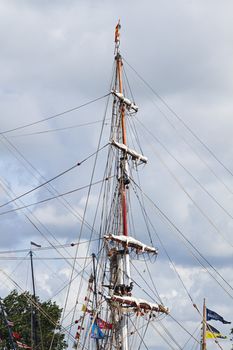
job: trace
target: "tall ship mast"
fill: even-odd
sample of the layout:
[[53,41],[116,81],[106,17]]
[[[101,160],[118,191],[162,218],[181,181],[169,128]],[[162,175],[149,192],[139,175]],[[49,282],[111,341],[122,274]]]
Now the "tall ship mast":
[[93,270],[89,280],[88,289],[81,315],[77,322],[77,330],[74,348],[81,348],[129,350],[135,347],[140,348],[144,343],[144,339],[149,323],[154,321],[157,317],[168,314],[168,310],[164,305],[138,297],[134,291],[135,280],[131,276],[130,266],[132,259],[155,260],[158,252],[156,248],[135,238],[130,209],[130,193],[132,189],[136,191],[135,182],[133,178],[133,170],[137,170],[141,166],[147,164],[147,158],[136,150],[129,147],[127,136],[127,118],[133,118],[138,111],[138,106],[126,94],[123,79],[123,61],[120,51],[120,21],[115,28],[115,65],[114,79],[111,92],[113,100],[107,164],[104,176],[107,180],[103,192],[103,206],[101,215],[100,244],[98,255],[93,255]]

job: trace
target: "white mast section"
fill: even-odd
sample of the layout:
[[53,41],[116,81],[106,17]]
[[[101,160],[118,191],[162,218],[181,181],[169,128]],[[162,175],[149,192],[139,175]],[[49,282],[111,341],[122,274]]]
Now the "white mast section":
[[158,252],[156,248],[149,246],[134,238],[130,236],[118,235],[111,234],[109,235],[105,235],[104,237],[107,241],[111,240],[121,244],[123,246],[127,248],[131,247],[136,249],[136,251],[140,252],[145,252],[157,254]]
[[125,144],[117,142],[114,140],[112,140],[111,143],[112,145],[121,150],[132,157],[133,161],[134,160],[140,161],[146,164],[148,162],[148,158],[127,147]]
[[133,110],[134,112],[138,112],[138,108],[139,109],[137,105],[136,105],[127,98],[121,93],[114,90],[111,91],[111,92],[114,96],[118,97],[119,100],[126,105],[126,106],[129,111]]

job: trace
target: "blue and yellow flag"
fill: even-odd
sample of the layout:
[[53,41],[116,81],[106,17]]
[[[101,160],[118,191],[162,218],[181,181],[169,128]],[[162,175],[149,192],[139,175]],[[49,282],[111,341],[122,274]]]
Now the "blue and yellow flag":
[[218,338],[225,339],[228,337],[222,335],[218,330],[209,324],[207,322],[206,338],[207,339],[214,339]]
[[207,308],[206,309],[206,317],[207,321],[212,320],[217,320],[223,323],[224,324],[231,324],[231,322],[224,320],[224,318],[215,312]]

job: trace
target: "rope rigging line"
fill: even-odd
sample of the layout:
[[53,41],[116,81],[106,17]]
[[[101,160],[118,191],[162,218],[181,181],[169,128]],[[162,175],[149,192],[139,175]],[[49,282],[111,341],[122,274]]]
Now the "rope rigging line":
[[175,317],[170,314],[172,313],[168,313],[168,316],[170,316],[172,320],[176,322],[185,332],[189,334],[191,338],[192,338],[199,344],[201,343],[195,338],[193,334],[192,334],[188,331],[187,330],[181,323],[174,318]]
[[112,93],[109,93],[94,99],[90,101],[75,107],[53,115],[49,117],[44,118],[38,121],[29,123],[24,125],[20,126],[10,129],[0,132],[0,135],[4,135],[11,132],[35,125],[45,121],[53,119],[61,116],[76,110],[80,109],[84,107],[100,100],[110,95]]
[[[85,219],[84,221],[82,217],[82,223],[86,225],[87,223],[85,221]],[[92,229],[92,233],[94,231],[93,227]],[[1,136],[6,137],[4,135]],[[24,156],[23,159],[25,160]],[[23,155],[21,154],[20,154],[21,156]],[[31,163],[30,166],[32,166]],[[33,169],[35,169],[34,166]],[[12,145],[12,144],[11,143],[11,145]],[[28,162],[27,161],[27,163],[28,163]],[[68,204],[68,203],[67,202],[67,204]]]
[[[187,239],[187,238],[182,232],[172,221],[158,206],[135,182],[133,179],[130,180],[134,182],[134,183],[148,200],[156,209],[161,215],[175,230],[193,249],[207,264],[219,277],[232,291],[233,289],[233,288],[224,278],[217,270],[201,253],[194,245],[191,241]],[[200,261],[201,260],[197,260],[208,272],[221,287],[230,297],[232,300],[233,298],[233,297],[221,284],[218,280],[214,278],[214,277],[210,272]],[[197,256],[196,259],[198,259]]]
[[[64,247],[67,248],[73,248],[75,245],[80,244],[85,244],[89,242],[90,240],[86,240],[79,243],[70,243],[51,246],[47,246],[38,248],[25,249],[11,250],[0,251],[0,255],[3,254],[21,253],[26,252],[26,253],[32,251],[34,252],[39,251],[55,249],[63,249]],[[95,241],[99,241],[99,238],[96,238],[91,240],[93,243]]]
[[171,340],[175,343],[178,348],[182,350],[182,348],[171,333],[168,329],[162,322],[163,321],[158,320],[160,321],[158,321],[160,325],[163,330]]
[[[22,260],[22,259],[26,260],[30,260],[30,257],[0,257],[0,260],[8,260],[12,261],[17,260]],[[64,260],[64,259],[63,257],[33,257],[33,260]],[[68,257],[64,258],[67,260],[72,260],[76,259],[78,260],[89,259],[93,258],[90,256],[86,256],[84,257],[75,257],[77,258],[72,257]]]
[[[132,334],[137,333],[141,341],[140,346],[143,342],[143,344],[147,350],[149,350],[149,349],[146,344],[144,340],[144,337],[146,336],[141,336],[141,334],[139,332],[140,329],[137,328],[131,319],[130,317],[129,320],[134,328],[134,332],[129,332],[128,336],[129,335],[134,335]],[[142,326],[141,328],[143,328]]]
[[[66,130],[68,130],[81,127],[88,126],[100,123],[102,122],[102,120],[98,120],[96,121],[79,124],[77,124],[70,126],[59,128],[57,128],[45,130],[29,133],[19,134],[17,134],[9,136],[7,137],[14,138],[25,137],[29,136],[38,135],[55,132]],[[108,125],[106,122],[105,125]]]
[[[87,208],[87,206],[89,202],[89,198],[92,185],[92,182],[95,171],[97,160],[98,155],[96,155],[95,164],[94,164],[91,176],[90,187],[88,194],[84,211],[84,218]],[[98,149],[102,138],[103,132],[103,128],[105,123],[107,112],[109,101],[109,99],[108,99],[105,110],[104,115],[103,122],[99,137],[97,148]],[[93,223],[95,222],[98,209],[100,202],[100,197],[104,183],[101,187],[100,191],[98,204],[94,215]],[[77,294],[75,305],[76,305],[77,305],[80,297],[82,281],[82,276],[79,288]],[[107,164],[104,171],[104,176],[112,177],[114,177],[109,175],[111,174],[107,174]],[[81,227],[79,237],[81,237],[83,227]],[[73,312],[73,316],[72,320],[74,319],[74,315],[76,311],[76,306]],[[111,84],[112,84],[113,78],[112,76]],[[86,264],[86,262],[83,263]],[[109,158],[109,153],[108,156]],[[92,238],[92,233],[91,236]],[[89,245],[88,248],[89,250]],[[67,296],[68,298],[68,293]]]
[[125,59],[123,59],[127,65],[131,68],[138,77],[149,89],[166,107],[179,121],[191,134],[208,152],[231,176],[233,176],[233,172],[224,164],[206,144],[185,122],[169,105],[153,88]]
[[[145,280],[145,279],[140,272],[131,259],[130,263],[133,267],[137,273],[141,278],[146,285],[150,290],[156,298],[158,298],[161,304],[163,305],[163,303],[156,289],[155,290],[155,291],[148,285],[148,281]],[[137,283],[136,280],[134,280],[131,276],[132,281],[148,296],[154,301],[154,297],[151,296],[145,289],[140,286],[141,285]],[[157,294],[155,293],[156,290]]]
[[[159,335],[169,347],[169,348],[173,350],[177,350],[177,347],[175,347],[171,344],[170,343],[166,338],[155,326],[153,322],[151,322],[150,325],[157,334],[159,334]],[[179,345],[179,349],[183,349],[180,347]]]
[[[42,181],[39,179],[43,179],[46,183],[47,180],[44,175],[40,172],[38,170],[19,150],[5,135],[2,135],[2,137],[7,144],[6,146],[8,149],[13,155],[37,181]],[[78,211],[74,209],[71,205],[65,198],[61,197],[60,197],[56,199],[79,221],[83,221],[83,219],[82,215],[80,215]],[[49,184],[44,187],[48,190],[49,193],[54,194],[59,194],[59,193],[50,182]],[[90,224],[85,220],[84,219],[84,224],[89,230],[93,230]],[[35,171],[39,177],[39,178],[32,172]],[[2,142],[4,141],[0,139],[1,143]],[[9,148],[9,144],[10,146],[11,148]],[[15,198],[16,194],[14,194]],[[13,150],[11,150],[12,147]],[[23,163],[26,162],[26,164]]]
[[[25,261],[26,255],[24,259],[23,259],[18,263],[16,265],[13,269],[9,275],[11,278],[12,276],[19,268],[23,263]],[[2,283],[6,285],[6,280],[4,281],[5,280],[1,280],[1,284]],[[8,279],[8,278],[9,277],[5,278]]]
[[[133,187],[134,192],[140,204],[142,212],[143,212],[146,217],[148,222],[151,226],[153,228],[154,232],[159,240],[163,248],[169,259],[170,261],[170,258],[166,250],[166,249],[162,243],[162,242],[159,236],[157,231],[151,221],[145,210],[145,207],[142,192],[141,195],[141,199],[140,199],[135,187]],[[150,271],[148,267],[148,265],[145,259],[144,259],[146,264],[148,273],[149,273],[150,277],[151,280],[154,288],[158,295],[157,295],[161,303],[162,303],[160,296],[155,285],[151,275]],[[187,289],[185,287],[185,289],[187,292],[188,293]],[[171,259],[171,263],[173,263],[172,261]],[[176,270],[174,266],[175,272]],[[181,281],[182,283],[183,285],[183,281]],[[140,183],[139,184],[140,186]],[[153,247],[153,244],[152,245]],[[192,298],[191,299],[192,301]]]
[[[173,315],[172,317],[170,312],[169,311],[168,316],[170,316],[173,320],[174,321],[189,335],[196,341],[198,341],[185,327],[181,324],[180,323],[178,320],[177,321]],[[131,276],[132,281],[144,292],[150,297],[152,301],[155,301],[153,297],[140,286]],[[133,267],[135,268],[134,264]],[[131,263],[132,265],[132,260]]]
[[[161,238],[158,233],[157,230],[154,229],[154,233],[155,233],[164,251],[166,255],[173,267],[180,281],[188,296],[193,306],[194,302],[193,299],[187,288],[178,271],[173,260],[171,258],[161,239]],[[152,226],[153,228],[153,225],[150,221],[150,223]]]
[[[81,269],[78,273],[77,270],[75,270],[77,273],[72,279],[72,280],[69,279],[68,283],[67,281],[62,284],[59,289],[57,289],[56,293],[55,291],[52,297],[53,298],[54,298],[58,295],[64,290],[72,283],[74,282],[72,281],[75,281],[78,276],[79,278],[79,276],[84,270],[86,273],[86,269],[90,266],[92,262],[91,261],[86,265],[85,269]],[[88,283],[88,279],[86,279],[83,277],[83,279],[85,279]],[[71,263],[70,266],[71,267],[72,267]],[[66,318],[65,316],[64,319]]]
[[105,148],[108,144],[105,145],[95,152],[88,156],[84,159],[71,167],[60,173],[52,178],[41,184],[26,192],[5,203],[1,205],[0,204],[0,208],[1,208],[27,195],[44,186],[62,176],[76,168],[100,151]]
[[[71,264],[69,260],[66,260],[66,258],[56,247],[48,238],[48,234],[50,234],[55,241],[55,242],[59,243],[59,246],[61,246],[60,242],[59,242],[54,234],[37,218],[29,208],[26,208],[33,220],[30,218],[28,214],[24,214],[26,218],[30,223],[36,230],[38,232],[39,232],[42,237],[50,244],[52,248],[56,250],[59,255],[66,261],[69,266],[71,266]],[[35,221],[41,225],[42,227],[46,232],[46,234],[44,234],[35,222]],[[1,185],[6,193],[11,197],[4,187]],[[63,247],[63,248],[68,254],[69,256],[69,252]],[[24,204],[22,200],[19,201],[23,204]],[[8,187],[8,191],[13,192],[9,190],[9,188]],[[76,242],[75,245],[77,244]]]
[[[137,192],[136,188],[133,187],[133,190],[139,203],[143,216],[144,220],[146,224],[147,229],[149,236],[151,245],[154,246],[155,246],[152,238],[152,233],[151,235],[150,229],[148,224],[149,218],[148,214],[147,214],[144,202],[144,199],[142,194],[140,191],[141,195],[141,198],[139,198],[139,194]],[[137,177],[139,186],[141,187],[141,183],[140,178],[138,172],[137,173]]]
[[[152,146],[151,147],[156,156],[160,161],[166,169],[177,184],[191,201],[193,204],[202,215],[209,223],[226,243],[228,243],[233,249],[233,244],[224,236],[222,232],[216,225],[213,221],[204,211],[200,206],[193,198],[190,194],[181,183],[175,174],[170,170],[169,166],[165,163],[160,155],[156,152]],[[219,203],[219,205],[224,211],[229,216],[231,216],[230,212],[229,214]],[[207,192],[208,195],[208,191],[204,191]],[[216,203],[217,204],[218,204],[217,200]],[[212,197],[212,195],[209,196]],[[214,198],[213,196],[212,200]]]
[[[61,283],[64,283],[64,279],[58,271],[60,271],[60,270],[57,264],[54,266],[45,260],[40,260],[41,264],[41,270],[46,271],[43,269],[47,269],[49,271],[48,273],[50,274],[51,278],[56,277],[56,280]],[[35,252],[32,252],[33,256],[33,259],[35,259],[35,257],[38,257]],[[60,258],[66,263],[70,258],[66,257],[66,260],[63,259],[65,258]],[[30,255],[30,253],[26,254],[29,255]],[[27,287],[24,288],[27,290]]]
[[[152,138],[156,140],[160,145],[177,163],[185,171],[199,186],[214,202],[219,208],[223,210],[226,215],[231,219],[233,220],[233,215],[222,205],[217,200],[200,182],[197,178],[195,178],[193,174],[175,157],[159,139],[147,128],[146,127],[141,121],[135,118],[136,119],[138,123],[140,123],[143,128],[150,134]],[[156,152],[156,155],[160,160],[162,163],[161,158],[161,156],[160,158]],[[228,241],[227,240],[228,244],[230,244],[233,248],[233,245]],[[164,162],[163,163],[165,166]]]
[[[200,335],[200,324],[198,324],[198,325],[193,332],[193,336],[194,335],[198,332],[198,335]],[[185,349],[186,345],[188,345],[188,344],[192,338],[193,337],[189,337],[188,339],[184,344],[182,348],[183,349]],[[195,342],[194,345],[193,344],[192,349],[195,345]]]
[[181,133],[179,130],[171,121],[161,109],[155,104],[153,100],[152,101],[155,105],[159,111],[166,120],[171,127],[175,130],[175,132],[178,136],[184,143],[195,155],[210,172],[223,186],[229,193],[233,194],[233,190],[227,185],[225,181],[219,177],[215,170],[213,170],[204,157],[201,156],[199,152],[195,149],[191,143],[187,141],[185,137]]
[[142,155],[143,153],[142,147],[140,141],[140,140],[137,129],[136,130],[136,126],[134,120],[135,119],[136,119],[136,116],[134,116],[134,118],[130,118],[130,114],[128,112],[127,115],[129,118],[127,118],[127,125],[132,134],[132,139],[132,143],[134,143],[134,138],[137,145],[138,146],[141,153]]
[[[32,203],[19,207],[3,212],[0,213],[0,216],[3,215],[21,210],[36,205],[44,203],[57,198],[71,194],[84,189],[89,188],[90,184],[83,186],[60,194],[55,196],[44,199],[36,202]],[[93,186],[109,180],[109,178],[106,178],[95,182],[92,184]]]
[[152,275],[148,265],[148,263],[145,258],[144,256],[144,260],[148,274],[151,281],[152,285],[154,289],[157,294],[157,296],[159,300],[161,303],[162,305],[163,303],[159,293],[154,281],[154,278],[153,280]]
[[153,99],[150,101],[155,105],[158,110],[168,123],[178,136],[184,143],[195,155],[203,164],[210,172],[223,186],[229,193],[233,194],[233,190],[226,184],[226,182],[221,179],[216,172],[216,171],[213,170],[208,163],[193,146],[190,142],[189,143],[180,131],[171,121],[166,114],[166,113],[163,112],[161,108],[160,109],[156,103],[155,103]]
[[[47,237],[47,235],[44,235],[42,232],[35,224],[31,219],[27,217],[31,223],[36,229],[46,240],[66,262],[70,267],[71,265],[70,261],[66,259],[66,255],[65,257],[56,247]],[[57,243],[58,241],[55,236],[51,233],[52,232],[48,230],[47,227],[46,227],[41,223],[42,227],[45,227],[45,228],[47,232],[51,234],[51,235],[55,240]],[[69,256],[71,256],[68,251],[64,248],[63,248],[65,252],[67,252]],[[79,265],[78,263],[79,267],[82,267]],[[27,209],[27,210],[31,211],[28,209]],[[77,273],[77,270],[76,271]]]
[[[83,213],[83,219],[85,220],[86,216],[87,208],[89,201],[90,196],[93,183],[93,180],[96,168],[98,156],[98,151],[95,155],[94,163],[90,179],[90,184],[89,184],[87,196]],[[99,150],[101,142],[104,129],[104,124],[106,120],[107,112],[108,107],[109,103],[110,94],[108,94],[108,98],[106,102],[101,128],[97,145],[97,151]],[[72,323],[73,321],[75,316],[76,308],[77,303],[78,303],[81,291],[81,287],[83,275],[82,273],[81,280],[81,281],[77,294],[76,302],[72,317]],[[69,286],[67,291],[62,321],[63,322],[64,317],[64,313],[66,309],[70,292],[70,286]],[[82,221],[81,226],[79,233],[78,242],[80,241],[83,231],[84,225],[84,221],[83,223]],[[70,280],[72,280],[75,266],[75,259],[73,265],[72,270],[70,276]],[[75,254],[75,258],[77,256],[78,252],[79,246],[77,246]],[[111,87],[113,79],[113,75],[111,78],[110,88]],[[92,238],[93,232],[92,230],[90,238]],[[84,268],[86,265],[86,259],[84,262]],[[70,333],[71,331],[71,326],[69,331]],[[90,244],[87,248],[89,249]],[[69,338],[68,336],[68,340],[69,342]]]
[[[74,266],[72,265],[71,265],[70,261],[66,259],[66,257],[61,254],[56,248],[53,244],[47,237],[48,236],[44,234],[35,223],[36,222],[33,222],[29,216],[25,214],[26,217],[33,226],[44,238],[58,253],[60,255],[63,257],[64,261],[66,261],[69,266]],[[27,209],[32,217],[38,221],[41,226],[45,229],[47,233],[51,234],[51,235],[55,240],[55,241],[59,243],[55,236],[52,233],[46,226],[42,224],[38,218],[28,209]],[[80,273],[82,273],[83,270],[81,269]],[[76,277],[75,275],[75,278],[80,274],[78,273]],[[87,274],[86,270],[83,271]],[[85,278],[83,275],[83,279],[85,280]],[[75,270],[77,273],[76,267]],[[67,250],[63,248],[65,251]],[[77,244],[78,243],[74,244],[77,245]],[[23,203],[21,200],[20,201]],[[87,266],[88,267],[89,263]],[[21,262],[22,264],[22,261]],[[19,267],[19,264],[18,265]]]
[[149,218],[148,216],[148,220],[156,235],[166,255],[173,267],[181,283],[189,298],[192,304],[192,305],[198,313],[202,320],[202,316],[200,310],[199,310],[197,305],[194,301],[185,284],[181,277],[181,276],[178,271],[173,260],[172,260],[159,235],[153,224]]

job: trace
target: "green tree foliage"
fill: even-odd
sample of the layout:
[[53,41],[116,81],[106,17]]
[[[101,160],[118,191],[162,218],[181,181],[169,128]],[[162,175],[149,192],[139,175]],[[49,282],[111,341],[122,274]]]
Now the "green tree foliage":
[[[60,318],[61,316],[62,309],[60,309],[56,303],[51,301],[41,302],[37,296],[35,302],[37,306],[36,311],[36,329],[38,341],[37,349],[39,350],[50,349],[51,342],[53,341],[51,350],[61,350],[66,348],[66,344],[64,340],[64,334],[61,333],[59,327],[55,326]],[[17,340],[32,347],[32,313],[34,301],[32,295],[28,292],[20,294],[15,290],[3,299],[2,303],[5,309],[8,319],[14,323],[14,326],[10,328],[15,333],[19,334],[21,338]],[[1,313],[0,322],[0,332],[1,342],[0,347],[2,348],[7,347],[7,349],[12,349],[9,338],[8,330],[4,323],[3,316]]]

